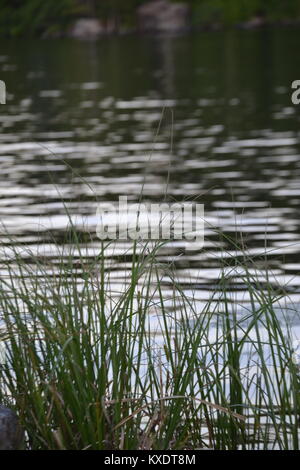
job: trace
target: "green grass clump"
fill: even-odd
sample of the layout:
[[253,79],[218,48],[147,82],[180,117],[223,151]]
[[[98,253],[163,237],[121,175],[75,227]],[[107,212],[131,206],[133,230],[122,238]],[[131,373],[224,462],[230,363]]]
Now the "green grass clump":
[[198,449],[206,447],[217,449],[298,449],[300,401],[298,368],[291,359],[293,354],[289,329],[283,327],[277,318],[274,305],[280,296],[269,287],[262,289],[249,267],[255,264],[253,260],[236,261],[230,275],[237,269],[244,269],[244,282],[251,299],[251,308],[241,314],[228,297],[228,273],[224,270],[216,293],[201,312],[197,311],[195,301],[183,292],[170,266],[162,263],[158,257],[162,244],[133,243],[127,263],[128,276],[121,291],[114,287],[113,269],[107,265],[109,246],[99,242],[99,251],[94,258],[86,258],[84,249],[74,236],[74,251],[65,252],[65,245],[56,247],[59,254],[53,264],[26,249],[21,253],[16,249],[1,262],[5,274],[0,278],[1,343],[5,345],[6,359],[1,366],[0,383],[0,402],[15,408],[26,431],[26,448],[31,449]]

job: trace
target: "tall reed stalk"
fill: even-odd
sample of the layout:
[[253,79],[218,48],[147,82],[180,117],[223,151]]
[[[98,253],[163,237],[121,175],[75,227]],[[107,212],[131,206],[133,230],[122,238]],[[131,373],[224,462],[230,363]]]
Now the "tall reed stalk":
[[15,408],[26,431],[26,449],[199,449],[207,447],[217,449],[299,449],[299,368],[292,360],[292,341],[290,328],[279,321],[274,305],[280,297],[270,286],[262,288],[253,272],[254,262],[246,254],[242,262],[238,256],[231,265],[231,275],[238,269],[244,271],[243,280],[251,300],[250,308],[241,312],[228,296],[228,270],[224,270],[215,293],[202,311],[198,311],[194,299],[184,293],[171,266],[160,262],[159,254],[162,244],[156,245],[133,243],[129,257],[128,276],[121,292],[114,292],[113,271],[107,267],[107,251],[112,247],[99,242],[99,253],[92,259],[87,257],[75,231],[72,227],[69,232],[75,252],[65,253],[65,247],[57,245],[59,255],[53,264],[26,249],[22,252],[12,245],[13,254],[3,258],[0,285],[1,342],[6,352],[6,359],[1,366],[0,383],[0,402]]

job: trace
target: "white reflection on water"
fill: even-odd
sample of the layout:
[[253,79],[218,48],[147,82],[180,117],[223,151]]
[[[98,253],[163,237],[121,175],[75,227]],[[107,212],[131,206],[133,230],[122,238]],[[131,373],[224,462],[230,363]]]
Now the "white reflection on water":
[[[45,70],[27,73],[30,84],[39,83],[34,96],[27,91],[9,97],[6,112],[0,116],[3,131],[0,136],[0,179],[1,185],[0,214],[2,226],[2,243],[9,243],[9,236],[13,236],[15,250],[25,244],[35,252],[44,239],[44,257],[53,265],[59,249],[50,241],[52,236],[62,238],[70,222],[61,199],[64,198],[72,221],[79,233],[89,231],[93,236],[85,255],[91,260],[99,248],[95,235],[97,201],[113,202],[121,195],[127,195],[132,202],[138,200],[142,189],[146,201],[160,201],[164,195],[169,171],[168,195],[172,201],[196,200],[205,205],[207,227],[204,250],[188,252],[183,242],[170,243],[159,252],[162,262],[175,261],[178,279],[188,295],[193,287],[200,312],[204,302],[218,283],[221,262],[230,263],[236,257],[244,258],[243,250],[228,245],[218,230],[238,241],[242,238],[249,248],[247,254],[254,257],[258,265],[256,273],[259,282],[266,280],[268,268],[275,275],[271,278],[273,285],[286,284],[296,297],[300,291],[300,223],[298,209],[299,200],[300,164],[299,133],[288,129],[286,125],[287,119],[297,119],[292,107],[281,104],[281,99],[287,88],[283,86],[274,86],[275,96],[268,120],[262,123],[254,119],[255,113],[243,95],[234,90],[232,96],[217,95],[216,86],[210,84],[206,91],[191,100],[188,89],[185,96],[174,93],[176,99],[149,88],[148,92],[114,93],[105,76],[93,76],[86,79],[69,81],[63,85],[51,78],[44,84]],[[163,123],[155,143],[155,131],[163,109],[170,107],[174,109],[174,119]],[[246,298],[248,293],[243,284],[243,273],[236,271],[229,282]],[[120,245],[107,252],[108,258],[129,249],[128,245]],[[15,66],[10,57],[2,56],[4,66]],[[124,265],[120,263],[116,268],[121,280]],[[268,266],[260,267],[268,252]],[[164,74],[163,70],[156,70],[154,76],[158,77]],[[205,66],[196,69],[205,72]],[[248,126],[247,118],[254,121]]]

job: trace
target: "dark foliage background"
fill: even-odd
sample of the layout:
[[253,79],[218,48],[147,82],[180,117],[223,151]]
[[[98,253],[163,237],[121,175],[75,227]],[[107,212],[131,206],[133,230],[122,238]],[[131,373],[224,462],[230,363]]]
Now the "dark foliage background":
[[[98,17],[105,21],[112,19],[121,27],[134,27],[136,23],[136,10],[139,5],[149,0],[0,0],[0,32],[1,36],[40,35],[46,33],[52,33],[64,31],[73,20],[79,17]],[[189,4],[191,8],[191,18],[194,26],[213,22],[229,24],[245,21],[258,14],[263,16],[272,21],[294,19],[300,16],[300,0],[179,0],[183,2]]]

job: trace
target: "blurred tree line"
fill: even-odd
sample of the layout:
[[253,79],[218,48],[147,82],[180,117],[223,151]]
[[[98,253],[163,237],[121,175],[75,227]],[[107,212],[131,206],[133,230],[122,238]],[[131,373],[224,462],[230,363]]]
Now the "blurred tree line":
[[[16,36],[25,35],[39,35],[64,31],[73,20],[80,17],[98,17],[105,22],[112,20],[117,26],[132,27],[136,26],[136,7],[150,0],[0,0],[0,35]],[[245,21],[256,15],[264,15],[268,19],[274,21],[300,17],[300,0],[169,0],[183,2],[189,4],[191,8],[191,21],[194,26],[212,22],[216,22],[232,24]]]
[[233,24],[245,21],[256,16],[264,16],[271,21],[276,21],[299,18],[300,14],[300,4],[299,0],[189,0],[185,1],[191,5],[193,22],[203,22],[218,21],[225,23]]

